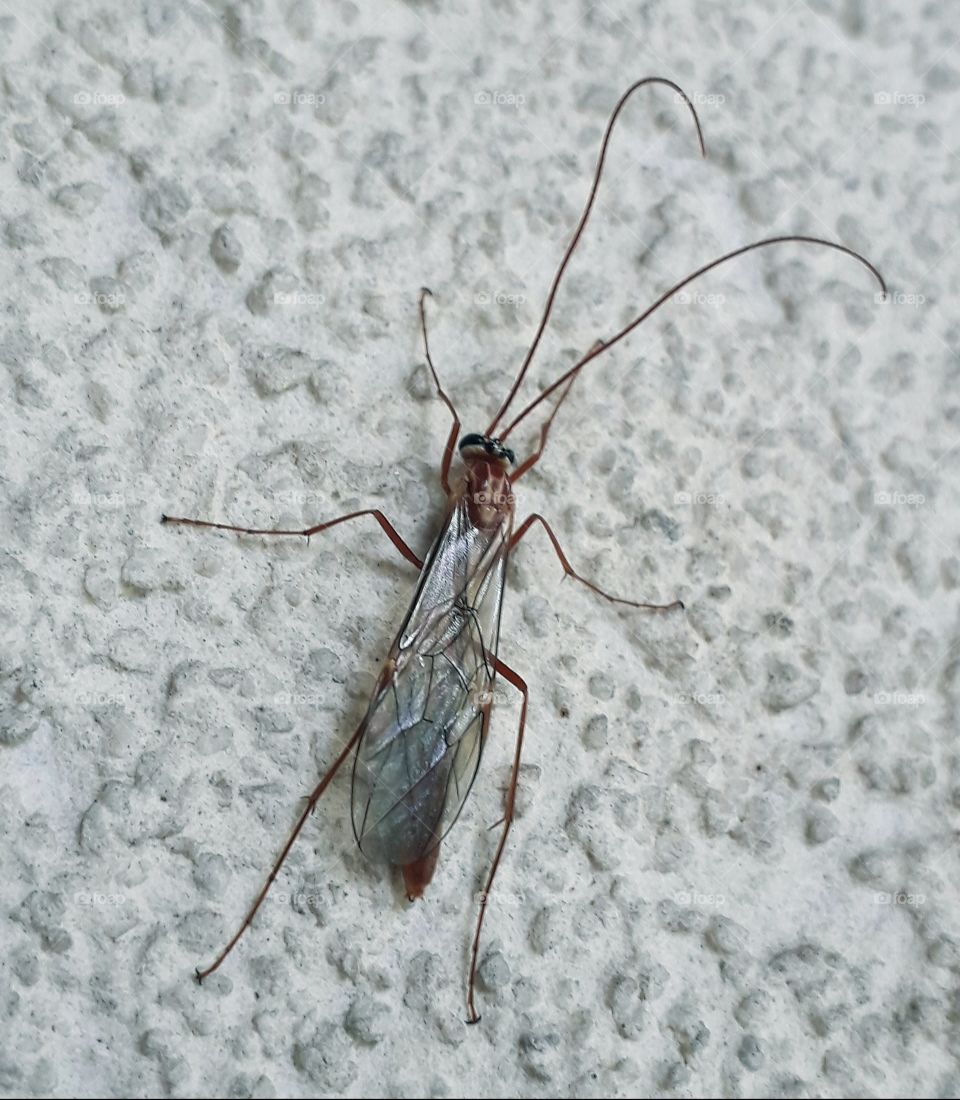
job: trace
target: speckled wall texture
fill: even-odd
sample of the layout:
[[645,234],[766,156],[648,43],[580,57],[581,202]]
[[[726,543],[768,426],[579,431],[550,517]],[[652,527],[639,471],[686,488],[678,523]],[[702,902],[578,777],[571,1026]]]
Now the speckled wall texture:
[[[280,0],[10,0],[0,6],[0,1091],[2,1096],[956,1096],[960,1091],[960,751],[958,266],[960,45],[951,6],[846,0],[459,2]],[[433,358],[470,431],[483,431],[529,345],[555,268],[585,200],[604,124],[622,89],[651,73],[677,80],[699,109],[709,153],[701,159],[686,109],[668,88],[643,88],[623,112],[591,226],[571,265],[523,396],[528,399],[698,264],[759,237],[796,233],[831,238],[868,255],[889,281],[888,299],[849,256],[794,244],[748,254],[696,283],[582,373],[538,467],[517,486],[518,515],[546,514],[576,569],[611,591],[640,600],[684,599],[686,612],[659,616],[609,604],[568,579],[539,531],[511,559],[500,653],[531,685],[518,815],[494,890],[481,955],[478,1026],[464,1023],[469,940],[496,839],[520,710],[517,693],[501,682],[479,780],[423,900],[409,906],[395,877],[355,848],[347,767],[321,801],[249,934],[202,988],[191,979],[237,927],[310,790],[357,724],[417,577],[368,519],[305,542],[161,527],[161,513],[294,528],[364,507],[380,508],[422,555],[444,514],[438,472],[449,416],[432,392],[418,333],[417,288],[430,285]],[[540,424],[533,416],[510,440],[528,454]]]

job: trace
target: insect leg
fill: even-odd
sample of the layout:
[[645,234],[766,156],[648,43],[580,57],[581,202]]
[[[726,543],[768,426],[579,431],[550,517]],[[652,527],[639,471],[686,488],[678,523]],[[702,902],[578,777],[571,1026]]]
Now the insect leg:
[[218,969],[250,925],[270,889],[294,843],[319,799],[361,736],[365,726],[364,720],[345,745],[331,767],[326,773],[307,799],[306,804],[266,882],[237,932],[211,965],[202,971],[198,968],[195,973],[199,983]]
[[495,670],[522,693],[521,712],[509,785],[507,791],[502,832],[480,901],[480,907],[472,947],[468,991],[469,1024],[479,1023],[480,1018],[475,1007],[474,998],[481,932],[493,883],[506,843],[514,815],[516,793],[522,750],[528,702],[528,688],[526,682],[512,669],[495,657]]
[[255,529],[187,518],[162,515],[161,522],[165,524],[174,524],[216,529],[250,535],[269,535],[309,537],[352,519],[368,515],[373,516],[400,554],[418,569],[422,568],[422,561],[406,543],[383,513],[377,509],[366,509],[345,515],[305,529],[296,530],[274,529]]
[[[536,451],[523,461],[519,467],[511,475],[511,481],[515,482],[533,467],[541,458],[545,448],[549,431],[560,408],[570,391],[575,375],[563,390],[558,401],[541,429],[539,444]],[[599,350],[603,345],[603,340],[597,340],[591,348],[589,354]]]
[[513,535],[510,546],[511,551],[536,521],[541,523],[549,538],[567,576],[569,576],[582,583],[596,593],[609,601],[643,609],[658,611],[665,611],[684,608],[682,601],[677,600],[665,605],[638,602],[614,596],[606,592],[592,582],[581,576],[572,568],[561,547],[558,538],[547,521],[540,514],[532,514],[524,521]]
[[428,340],[425,307],[425,298],[433,295],[429,288],[423,287],[420,292],[419,301],[419,312],[426,360],[434,381],[439,398],[446,404],[452,415],[453,422],[445,447],[441,469],[441,484],[446,494],[450,495],[449,473],[455,448],[461,425],[461,421],[454,405],[442,387],[430,353]]

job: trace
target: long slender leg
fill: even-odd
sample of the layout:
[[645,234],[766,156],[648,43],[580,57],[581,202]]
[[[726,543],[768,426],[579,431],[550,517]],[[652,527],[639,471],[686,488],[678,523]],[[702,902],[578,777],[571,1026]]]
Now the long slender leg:
[[475,934],[472,945],[468,990],[468,1023],[474,1024],[481,1020],[474,1003],[476,977],[482,928],[493,883],[506,843],[514,815],[516,793],[522,750],[528,702],[528,688],[526,682],[512,669],[499,659],[495,659],[495,670],[522,693],[522,706],[509,785],[507,790],[505,811],[502,823],[502,831],[481,899]]
[[382,512],[377,509],[366,509],[344,515],[308,528],[299,530],[248,528],[188,518],[168,516],[164,514],[161,519],[161,523],[183,525],[221,530],[250,535],[268,535],[309,537],[352,519],[368,515],[373,516],[400,554],[418,569],[422,568],[422,561],[406,543]]
[[441,484],[445,492],[450,495],[449,473],[455,448],[461,425],[461,421],[454,405],[442,387],[430,353],[428,340],[425,307],[424,303],[427,296],[432,297],[432,291],[425,287],[420,289],[419,302],[419,312],[426,359],[436,387],[438,396],[447,406],[451,413],[453,421],[444,452],[441,470]]
[[510,547],[511,551],[536,521],[540,522],[549,537],[566,575],[582,583],[597,594],[611,602],[654,611],[666,611],[685,608],[682,600],[677,600],[665,605],[638,602],[611,595],[590,581],[580,575],[572,568],[561,547],[558,539],[548,522],[540,514],[531,514],[520,526],[512,536]]
[[[540,460],[545,449],[548,435],[554,419],[569,393],[576,376],[575,374],[570,382],[562,391],[559,399],[541,429],[539,444],[535,452],[525,459],[511,476],[511,481],[516,482]],[[591,353],[602,347],[603,341],[597,340],[590,350]]]
[[298,836],[319,799],[361,736],[366,722],[362,722],[354,734],[345,745],[331,767],[308,797],[305,806],[268,878],[237,932],[211,965],[202,971],[198,968],[196,972],[197,981],[201,982],[219,968],[251,923],[270,889]]

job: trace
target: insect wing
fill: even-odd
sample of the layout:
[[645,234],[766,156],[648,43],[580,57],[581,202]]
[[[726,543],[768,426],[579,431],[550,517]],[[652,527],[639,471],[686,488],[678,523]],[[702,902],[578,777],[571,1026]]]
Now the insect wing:
[[434,849],[458,817],[476,774],[485,736],[492,689],[512,516],[506,515],[493,530],[480,529],[471,521],[466,500],[457,499],[422,571],[416,595],[391,651],[392,664],[371,702],[355,759],[352,796],[353,827],[360,848],[371,858],[399,865],[411,864]]

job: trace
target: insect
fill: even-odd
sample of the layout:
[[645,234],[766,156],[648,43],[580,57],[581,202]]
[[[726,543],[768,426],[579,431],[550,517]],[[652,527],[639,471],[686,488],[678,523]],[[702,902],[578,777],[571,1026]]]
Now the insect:
[[[752,250],[789,242],[809,244],[842,252],[866,266],[886,293],[883,277],[868,260],[840,243],[794,234],[757,240],[706,263],[664,293],[633,321],[589,350],[502,426],[525,378],[549,320],[563,275],[581,238],[593,208],[613,130],[624,105],[641,86],[658,85],[672,89],[692,115],[701,154],[706,155],[700,122],[691,100],[671,79],[649,76],[631,85],[620,97],[607,123],[587,203],[556,271],[536,333],[506,397],[484,432],[460,436],[461,422],[455,406],[442,387],[430,353],[425,306],[428,290],[420,292],[419,313],[426,362],[438,396],[453,417],[441,464],[440,481],[448,502],[441,529],[423,562],[379,509],[367,508],[299,530],[259,529],[164,515],[163,522],[253,535],[312,536],[361,517],[373,517],[397,551],[421,572],[415,594],[383,666],[364,717],[309,797],[266,881],[239,928],[211,965],[196,974],[201,981],[220,967],[250,925],[315,805],[353,752],[352,825],[360,849],[371,859],[399,867],[409,899],[421,897],[434,874],[442,842],[460,814],[474,780],[489,733],[494,683],[500,676],[520,693],[521,711],[500,834],[481,898],[471,947],[467,995],[468,1023],[478,1022],[475,990],[481,935],[491,892],[513,819],[529,697],[526,681],[499,657],[500,620],[510,554],[536,524],[544,530],[566,574],[612,602],[659,613],[683,608],[679,600],[663,605],[634,601],[609,594],[573,569],[547,519],[534,513],[515,526],[515,485],[541,460],[553,421],[585,366],[613,347],[683,288],[716,267]],[[516,428],[555,394],[559,395],[541,425],[537,448],[519,463],[506,441]],[[451,480],[455,450],[463,470]]]

